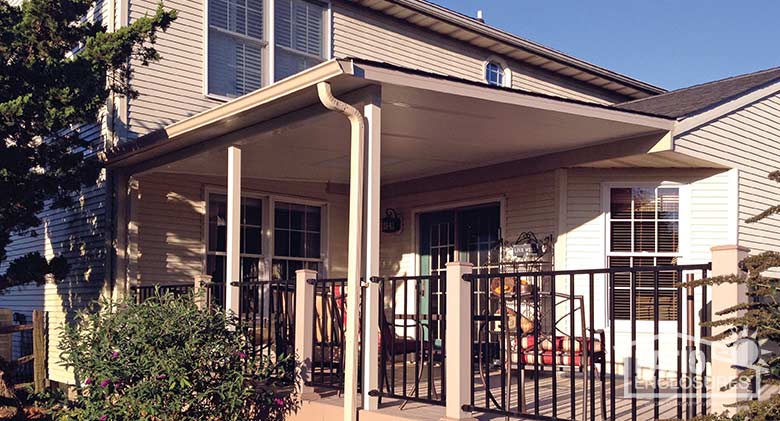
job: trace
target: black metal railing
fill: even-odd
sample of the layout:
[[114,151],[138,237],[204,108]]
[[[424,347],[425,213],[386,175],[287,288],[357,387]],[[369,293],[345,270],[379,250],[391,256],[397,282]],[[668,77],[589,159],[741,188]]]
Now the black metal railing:
[[[707,361],[694,361],[694,367],[689,366],[689,356],[695,355],[697,345],[708,361],[709,351],[700,340],[707,332],[696,328],[696,318],[703,322],[709,319],[706,287],[684,289],[680,284],[684,279],[705,278],[712,265],[681,265],[466,275],[472,286],[472,345],[473,377],[470,402],[463,410],[539,419],[614,419],[624,410],[634,421],[640,411],[656,419],[677,417],[681,419],[706,413]],[[642,355],[649,355],[649,347],[653,349],[652,361],[642,378],[644,387],[638,387],[637,344],[643,347]],[[676,383],[674,390],[661,390],[661,370]],[[676,343],[677,353],[659,354],[661,342]],[[661,395],[676,398],[676,404],[661,408]],[[618,388],[618,368],[622,369],[622,387]],[[672,361],[661,361],[658,355],[671,355]],[[687,337],[686,349],[681,343]],[[683,313],[683,297],[687,304]]]
[[162,295],[169,293],[173,294],[175,296],[179,296],[191,293],[193,291],[194,283],[171,283],[169,284],[151,284],[136,286],[131,286],[131,296],[134,301],[139,304],[158,293]]
[[306,281],[313,285],[314,293],[314,309],[312,322],[314,327],[312,341],[312,358],[310,384],[317,387],[329,389],[342,390],[344,383],[344,356],[345,330],[347,313],[346,292],[347,279],[343,278],[337,279],[313,279]]
[[446,310],[445,305],[446,277],[443,273],[423,276],[375,277],[371,280],[379,283],[380,307],[379,323],[380,339],[379,396],[438,405],[444,405],[446,393],[445,382],[445,352]]
[[[294,355],[295,280],[248,280],[241,282],[234,282],[230,285],[236,287],[239,295],[239,310],[237,316],[252,342],[255,352],[269,356],[286,355]],[[208,307],[216,309],[226,309],[226,297],[225,284],[218,282],[203,283],[204,301]]]

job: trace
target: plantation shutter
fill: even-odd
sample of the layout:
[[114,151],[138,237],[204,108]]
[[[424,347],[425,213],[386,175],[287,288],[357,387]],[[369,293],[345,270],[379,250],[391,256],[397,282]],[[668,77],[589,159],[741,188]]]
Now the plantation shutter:
[[323,25],[325,6],[318,3],[302,0],[277,0],[275,7],[275,35],[276,39],[275,56],[275,79],[279,80],[313,66],[322,61],[323,54]]
[[209,0],[209,18],[208,93],[232,97],[240,96],[260,88],[262,84],[263,24],[263,15],[262,0]]

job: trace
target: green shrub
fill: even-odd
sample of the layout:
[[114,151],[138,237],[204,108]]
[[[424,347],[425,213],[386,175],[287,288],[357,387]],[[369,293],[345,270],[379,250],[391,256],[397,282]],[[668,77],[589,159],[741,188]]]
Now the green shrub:
[[158,294],[140,304],[101,302],[96,310],[79,313],[74,323],[66,324],[61,335],[62,358],[66,366],[73,369],[77,384],[77,398],[70,408],[59,412],[59,418],[66,420],[236,420],[252,419],[275,420],[296,409],[294,360],[289,357],[280,357],[274,361],[254,354],[244,330],[235,319],[221,312],[201,309],[192,295],[177,297]]

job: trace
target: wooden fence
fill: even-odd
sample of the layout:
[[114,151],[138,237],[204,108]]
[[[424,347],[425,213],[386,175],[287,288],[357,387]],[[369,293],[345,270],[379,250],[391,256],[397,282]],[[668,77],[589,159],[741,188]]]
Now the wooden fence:
[[32,331],[32,354],[23,355],[10,362],[16,367],[31,363],[33,367],[33,384],[35,392],[39,392],[43,391],[46,385],[46,331],[45,312],[41,310],[34,310],[32,314],[32,323],[26,324],[15,324],[0,326],[0,338],[7,338],[8,343],[12,343],[12,334]]

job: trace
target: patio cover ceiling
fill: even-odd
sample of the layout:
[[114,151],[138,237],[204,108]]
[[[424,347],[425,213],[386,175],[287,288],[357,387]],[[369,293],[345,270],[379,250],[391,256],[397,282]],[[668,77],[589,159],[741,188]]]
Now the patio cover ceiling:
[[675,122],[671,119],[522,91],[488,86],[484,84],[367,61],[351,59],[329,61],[299,74],[147,135],[134,142],[108,153],[108,167],[125,167],[131,173],[149,170],[222,176],[226,173],[226,145],[241,144],[243,153],[243,175],[247,177],[320,181],[343,183],[348,181],[348,157],[349,127],[343,116],[325,110],[317,98],[316,83],[329,81],[337,97],[355,102],[381,90],[382,118],[382,183],[390,183],[481,167],[494,166],[574,150],[580,161],[589,154],[591,162],[648,152],[672,151],[670,132]]

